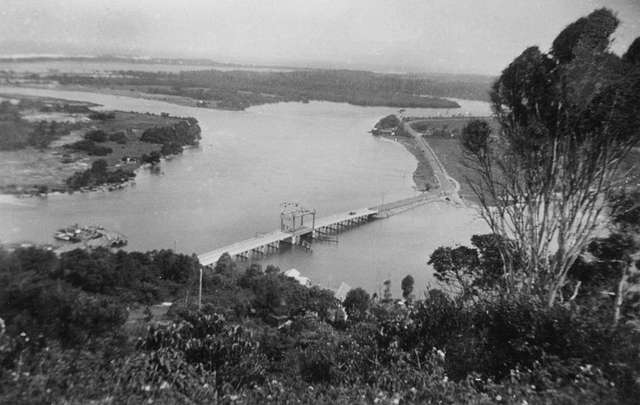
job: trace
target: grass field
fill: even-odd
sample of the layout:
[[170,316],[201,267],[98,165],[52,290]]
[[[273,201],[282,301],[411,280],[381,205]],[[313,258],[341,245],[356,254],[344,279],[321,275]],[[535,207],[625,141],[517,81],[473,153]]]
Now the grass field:
[[463,198],[468,199],[476,199],[472,191],[466,178],[468,177],[473,179],[476,175],[467,167],[463,164],[463,151],[458,138],[442,137],[426,137],[427,141],[433,149],[450,176],[454,178],[460,183],[461,187],[460,193]]
[[[426,137],[427,141],[434,150],[450,176],[458,180],[461,186],[461,196],[466,199],[477,200],[471,188],[467,179],[477,179],[478,175],[472,170],[465,166],[462,147],[458,138],[430,137]],[[640,186],[640,148],[636,148],[627,157],[621,166],[620,170],[621,182],[627,186]]]

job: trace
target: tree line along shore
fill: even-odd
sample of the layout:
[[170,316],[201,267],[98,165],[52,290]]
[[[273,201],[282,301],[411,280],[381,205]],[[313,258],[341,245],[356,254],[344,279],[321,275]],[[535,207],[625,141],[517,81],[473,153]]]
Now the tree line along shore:
[[364,71],[308,69],[280,72],[221,71],[213,69],[200,71],[166,72],[124,71],[107,72],[103,74],[57,73],[28,73],[0,72],[0,80],[9,84],[28,85],[57,84],[63,87],[93,89],[138,94],[148,97],[167,97],[201,107],[231,110],[243,110],[254,105],[281,102],[308,102],[314,100],[320,101],[343,102],[361,106],[377,106],[456,109],[460,104],[445,97],[453,97],[485,100],[489,85],[488,78],[465,78],[446,80],[436,77],[424,77],[413,75],[401,75],[383,74]]

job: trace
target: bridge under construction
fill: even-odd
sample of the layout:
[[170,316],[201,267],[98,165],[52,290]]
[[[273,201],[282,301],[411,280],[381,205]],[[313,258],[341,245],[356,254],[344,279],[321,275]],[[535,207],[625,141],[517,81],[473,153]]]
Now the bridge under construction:
[[228,253],[234,260],[246,260],[256,257],[260,257],[278,252],[283,245],[296,245],[310,250],[312,240],[324,240],[329,236],[368,222],[378,218],[384,218],[395,212],[404,210],[427,203],[442,200],[450,200],[446,193],[427,193],[373,207],[357,209],[320,218],[316,218],[315,210],[306,209],[296,204],[285,203],[282,208],[281,215],[281,228],[277,230],[228,245],[199,255],[198,259],[203,266],[214,266],[222,255]]

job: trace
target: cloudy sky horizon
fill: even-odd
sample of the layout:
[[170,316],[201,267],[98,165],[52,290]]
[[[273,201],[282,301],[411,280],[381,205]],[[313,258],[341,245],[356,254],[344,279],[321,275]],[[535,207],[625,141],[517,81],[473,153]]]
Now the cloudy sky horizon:
[[599,7],[610,7],[622,22],[615,35],[613,50],[621,54],[640,33],[640,0],[402,0],[372,0],[332,1],[326,0],[186,0],[180,1],[148,0],[4,0],[0,12],[0,55],[33,54],[95,55],[108,54],[158,57],[209,58],[220,62],[381,70],[386,71],[497,74],[527,46],[536,45],[547,51],[556,34],[569,23]]

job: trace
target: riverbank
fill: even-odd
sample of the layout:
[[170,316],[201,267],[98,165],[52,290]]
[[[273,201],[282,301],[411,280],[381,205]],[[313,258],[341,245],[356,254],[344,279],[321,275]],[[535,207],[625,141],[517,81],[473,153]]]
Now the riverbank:
[[163,113],[156,114],[116,111],[101,111],[93,109],[97,104],[34,96],[18,95],[7,93],[0,96],[0,126],[3,130],[4,136],[0,143],[0,193],[7,194],[45,196],[50,193],[97,190],[114,190],[122,188],[135,177],[136,170],[144,165],[157,163],[161,157],[182,153],[183,147],[197,145],[200,135],[200,129],[196,119],[178,117]]
[[434,169],[425,155],[423,150],[417,139],[406,132],[401,125],[401,121],[396,115],[392,114],[382,118],[376,123],[370,132],[374,135],[400,143],[417,159],[417,166],[413,173],[413,179],[416,190],[423,192],[431,190],[438,187],[439,183],[435,175]]
[[437,180],[434,173],[433,169],[415,140],[413,137],[386,135],[379,135],[379,136],[399,143],[405,147],[417,160],[417,166],[413,173],[412,177],[417,191],[423,192],[432,190],[438,186]]

